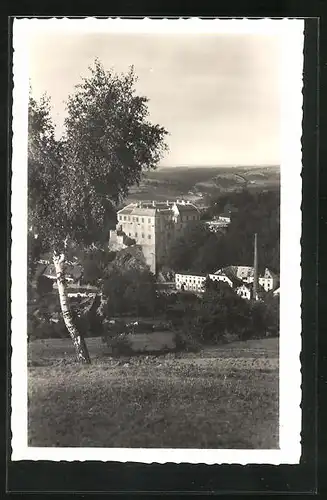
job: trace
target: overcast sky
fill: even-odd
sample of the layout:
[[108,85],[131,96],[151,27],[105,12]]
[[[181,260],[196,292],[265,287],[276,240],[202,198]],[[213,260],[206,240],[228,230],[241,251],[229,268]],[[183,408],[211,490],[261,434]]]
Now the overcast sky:
[[170,152],[161,163],[166,166],[187,165],[195,166],[280,164],[280,138],[279,47],[278,36],[214,34],[189,35],[147,34],[65,34],[56,35],[52,33],[33,35],[30,41],[30,77],[34,96],[37,98],[46,91],[52,99],[54,120],[60,133],[65,115],[65,101],[81,77],[88,75],[88,68],[97,56],[106,68],[113,68],[118,72],[127,71],[130,65],[134,65],[138,78],[138,91],[150,99],[149,106],[151,120],[164,126],[170,133],[168,140]]

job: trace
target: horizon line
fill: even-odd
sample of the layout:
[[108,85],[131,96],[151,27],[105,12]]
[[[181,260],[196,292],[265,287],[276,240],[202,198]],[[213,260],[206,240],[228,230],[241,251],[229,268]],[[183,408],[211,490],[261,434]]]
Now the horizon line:
[[254,168],[259,167],[257,168],[264,167],[280,167],[280,164],[270,163],[264,163],[260,164],[227,164],[205,165],[201,165],[183,164],[171,165],[167,164],[158,166],[157,169],[164,168],[223,168],[221,167],[230,168],[250,168],[250,167]]

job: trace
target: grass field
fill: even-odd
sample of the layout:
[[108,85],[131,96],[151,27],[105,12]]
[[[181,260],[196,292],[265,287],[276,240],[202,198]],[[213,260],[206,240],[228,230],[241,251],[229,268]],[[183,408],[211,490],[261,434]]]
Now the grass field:
[[105,356],[100,339],[87,339],[93,364],[86,367],[75,364],[69,339],[34,341],[29,346],[29,446],[157,447],[184,448],[278,448],[278,339],[268,339],[257,341],[240,342],[205,350],[198,354],[154,356],[117,359]]

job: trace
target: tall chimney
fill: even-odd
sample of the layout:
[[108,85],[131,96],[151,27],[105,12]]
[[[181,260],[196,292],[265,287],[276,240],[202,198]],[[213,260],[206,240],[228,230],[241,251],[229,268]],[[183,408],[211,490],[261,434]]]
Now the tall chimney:
[[257,244],[257,233],[255,233],[254,238],[254,272],[253,291],[253,296],[254,300],[257,300],[258,298],[258,263]]

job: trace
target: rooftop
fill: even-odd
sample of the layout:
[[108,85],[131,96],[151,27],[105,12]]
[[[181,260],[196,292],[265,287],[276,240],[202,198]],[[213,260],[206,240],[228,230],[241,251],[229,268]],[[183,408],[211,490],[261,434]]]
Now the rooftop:
[[180,212],[199,211],[199,210],[195,205],[188,201],[182,200],[171,201],[167,200],[166,202],[150,201],[143,201],[135,203],[131,203],[124,207],[120,210],[118,212],[119,215],[129,215],[133,214],[138,215],[145,215],[154,216],[157,211],[170,213],[173,207],[176,206]]

